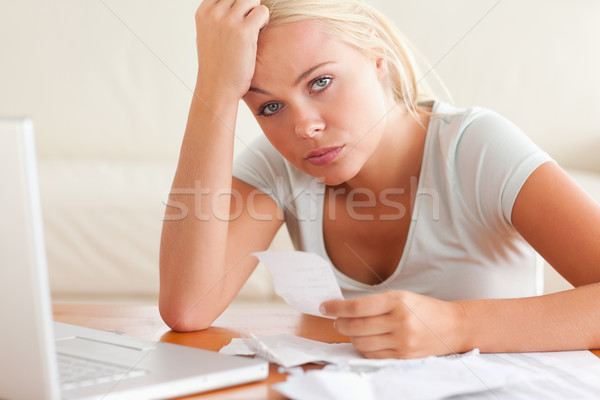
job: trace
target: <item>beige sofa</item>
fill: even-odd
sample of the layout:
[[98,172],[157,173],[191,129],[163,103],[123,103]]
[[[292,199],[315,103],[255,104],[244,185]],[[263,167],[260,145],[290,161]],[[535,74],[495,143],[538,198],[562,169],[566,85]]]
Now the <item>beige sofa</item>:
[[[100,301],[155,301],[158,288],[158,247],[164,202],[174,172],[196,71],[194,13],[198,1],[156,2],[99,2],[26,0],[0,3],[0,115],[30,115],[36,125],[41,180],[52,291],[55,300]],[[385,2],[381,0],[371,2],[397,22],[445,82],[458,106],[480,105],[494,109],[519,125],[529,136],[566,168],[596,199],[600,201],[600,112],[600,52],[600,32],[597,28],[600,3],[596,1],[567,2],[554,0],[454,1],[441,0]],[[240,294],[240,301],[270,301],[275,299],[268,274],[260,266]],[[251,114],[243,107],[238,118],[236,152],[260,132]],[[549,272],[547,291],[563,288],[564,284]],[[273,244],[276,249],[290,248],[284,231]]]

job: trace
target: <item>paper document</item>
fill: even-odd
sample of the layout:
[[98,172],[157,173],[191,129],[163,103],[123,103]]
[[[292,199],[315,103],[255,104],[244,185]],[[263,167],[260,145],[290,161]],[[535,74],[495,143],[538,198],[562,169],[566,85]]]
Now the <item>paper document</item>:
[[246,338],[240,339],[235,338],[227,345],[220,350],[221,353],[233,355],[256,355],[268,361],[287,368],[298,366],[309,363],[321,362],[340,363],[363,358],[359,352],[349,343],[336,343],[332,344],[323,342],[316,341],[292,335],[282,334],[278,335]]
[[[289,376],[285,382],[276,383],[272,388],[286,396],[298,400],[320,399],[345,400],[431,400],[446,399],[455,396],[462,399],[483,393],[493,394],[502,388],[513,385],[533,382],[544,379],[544,374],[538,371],[523,370],[508,364],[492,363],[477,354],[460,358],[431,357],[424,359],[418,364],[405,360],[397,360],[396,365],[381,368],[365,373],[358,373],[344,366],[330,365],[321,370],[308,370],[304,372],[297,371]],[[495,398],[494,400],[514,399],[513,396]]]
[[[405,362],[411,360],[397,360],[398,363],[364,372],[345,365],[329,365],[320,370],[314,369],[303,371],[299,368],[291,372],[286,381],[274,384],[272,388],[286,396],[298,400],[326,399],[353,400],[435,400],[448,398],[466,400],[527,400],[536,399],[553,400],[576,399],[600,399],[600,383],[598,367],[600,360],[588,352],[555,353],[477,354],[459,358],[432,357],[421,360],[420,364]],[[589,356],[595,358],[593,368],[586,362]],[[582,361],[571,365],[569,358]]]
[[319,311],[319,305],[323,302],[328,300],[343,299],[341,290],[332,270],[330,263],[321,257],[313,253],[295,251],[291,252],[276,252],[266,251],[254,253],[266,267],[272,276],[276,293],[286,301],[290,306],[303,313],[324,317]]
[[[231,342],[220,350],[221,353],[232,355],[256,355],[268,361],[287,368],[298,366],[308,363],[328,363],[348,366],[355,372],[368,372],[384,367],[394,366],[400,364],[404,366],[414,366],[422,364],[427,358],[406,360],[390,359],[366,359],[357,351],[351,343],[328,343],[309,339],[287,334],[246,338],[233,338]],[[444,357],[445,358],[457,358],[480,353],[477,349],[472,352]]]
[[330,362],[324,369],[312,369],[305,371],[298,367],[286,370],[289,374],[286,381],[274,384],[273,389],[295,400],[329,399],[352,400],[395,400],[399,398],[421,400],[445,399],[449,397],[465,400],[493,400],[504,399],[519,400],[542,399],[548,400],[577,399],[600,399],[600,359],[587,351],[570,351],[561,352],[480,354],[477,349],[465,354],[404,360],[390,359],[365,359],[348,343],[331,344],[288,335],[269,336],[235,339],[220,351],[227,354],[253,354],[288,368],[310,362]]

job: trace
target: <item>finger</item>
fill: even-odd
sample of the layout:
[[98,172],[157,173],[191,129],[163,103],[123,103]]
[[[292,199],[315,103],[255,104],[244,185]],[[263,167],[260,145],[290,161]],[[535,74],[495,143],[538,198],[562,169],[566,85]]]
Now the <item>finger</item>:
[[232,10],[245,16],[253,9],[259,6],[260,4],[260,0],[236,0],[232,5]]
[[389,348],[373,351],[364,351],[366,352],[359,351],[364,357],[374,359],[385,359],[389,358],[404,359],[408,359],[423,358],[433,356],[442,356],[447,355],[453,353],[446,351],[429,351],[425,349],[415,349],[411,350],[403,348]]
[[415,358],[404,354],[397,350],[391,349],[383,349],[385,350],[380,350],[372,352],[360,352],[365,358],[376,359],[385,359],[394,358],[398,359],[409,358]]
[[351,342],[356,349],[362,354],[371,354],[387,350],[394,350],[394,344],[391,340],[391,335],[385,334],[383,335],[362,336],[358,337],[351,337]]
[[267,24],[269,19],[269,9],[263,5],[259,5],[251,10],[246,17],[246,21],[254,26],[259,26],[259,30],[264,28]]
[[[224,7],[231,8],[236,2],[236,0],[211,0],[215,3],[218,3],[219,5]],[[207,0],[203,0],[205,1]]]
[[336,319],[335,324],[335,329],[340,333],[346,336],[359,336],[380,335],[390,333],[393,325],[389,314],[379,316],[356,318],[349,318],[341,317]]
[[[212,0],[212,4],[210,4],[217,15],[222,17],[229,16],[236,18],[244,17],[252,8],[260,4],[260,0]],[[255,5],[250,5],[251,2]]]
[[381,315],[390,312],[396,305],[399,300],[398,296],[393,296],[393,292],[387,292],[379,294],[346,300],[333,300],[322,303],[320,307],[321,313],[328,316],[339,317],[365,317]]
[[226,9],[228,9],[232,7],[236,1],[237,0],[211,0],[209,1],[205,0],[202,2],[208,2],[218,6],[219,7]]
[[204,0],[200,5],[197,10],[196,16],[205,16],[203,17],[212,16],[216,20],[222,19],[229,11],[231,7],[231,0]]

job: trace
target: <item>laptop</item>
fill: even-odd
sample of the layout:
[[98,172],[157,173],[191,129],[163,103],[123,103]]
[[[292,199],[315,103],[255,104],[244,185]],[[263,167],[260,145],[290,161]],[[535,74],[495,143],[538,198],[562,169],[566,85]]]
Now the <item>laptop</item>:
[[174,344],[150,341],[52,321],[51,301],[47,270],[34,143],[33,124],[30,119],[0,119],[0,384],[0,399],[160,399],[196,393],[263,379],[268,376],[268,363],[261,360],[228,355]]

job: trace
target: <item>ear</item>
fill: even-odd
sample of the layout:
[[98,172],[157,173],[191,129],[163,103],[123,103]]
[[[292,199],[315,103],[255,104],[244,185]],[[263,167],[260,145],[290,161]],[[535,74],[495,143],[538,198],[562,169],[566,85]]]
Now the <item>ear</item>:
[[388,66],[387,59],[383,54],[381,57],[376,59],[376,72],[378,80],[382,80],[387,76],[388,70]]
[[[377,47],[375,50],[378,55],[375,61],[376,63],[376,72],[378,80],[383,80],[386,76],[388,72],[388,67],[387,58],[384,49]],[[370,30],[371,36],[376,38],[380,40],[380,35],[373,29]]]

